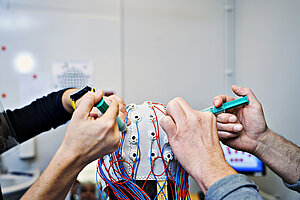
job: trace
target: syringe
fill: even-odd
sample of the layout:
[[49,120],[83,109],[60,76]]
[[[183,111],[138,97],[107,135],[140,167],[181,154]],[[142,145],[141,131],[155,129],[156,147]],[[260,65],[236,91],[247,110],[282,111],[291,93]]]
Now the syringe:
[[222,113],[226,112],[227,110],[235,108],[241,106],[247,105],[249,104],[249,100],[248,100],[247,96],[246,96],[239,98],[235,100],[228,102],[222,104],[222,106],[218,107],[213,106],[205,109],[201,111],[204,112],[209,111],[216,115]]
[[[99,103],[94,106],[97,107],[102,114],[104,114],[108,108],[109,106],[104,100],[103,98],[102,98]],[[118,116],[117,116],[116,120],[119,130],[120,131],[122,132],[126,131],[127,127],[123,120]]]

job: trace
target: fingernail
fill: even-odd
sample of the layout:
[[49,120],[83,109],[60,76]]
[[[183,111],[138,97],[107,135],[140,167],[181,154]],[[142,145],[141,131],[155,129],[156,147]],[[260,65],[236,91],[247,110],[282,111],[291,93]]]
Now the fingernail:
[[236,122],[237,119],[236,116],[233,116],[229,117],[229,122]]
[[243,125],[239,124],[234,126],[234,131],[237,132],[241,131],[243,127],[241,126]]
[[219,105],[220,101],[219,100],[215,100],[214,104],[217,105]]

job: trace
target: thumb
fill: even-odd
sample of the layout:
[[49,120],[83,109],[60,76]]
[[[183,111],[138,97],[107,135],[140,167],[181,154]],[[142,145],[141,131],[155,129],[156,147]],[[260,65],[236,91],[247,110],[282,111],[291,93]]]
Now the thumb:
[[247,96],[249,100],[249,105],[251,105],[259,103],[259,102],[254,94],[250,88],[246,88],[235,85],[232,85],[232,89],[235,94],[239,96]]
[[87,118],[90,114],[91,111],[94,106],[95,103],[102,98],[103,94],[103,92],[104,91],[100,90],[95,93],[89,92],[84,95],[81,99],[81,101],[74,113],[74,117],[77,118]]
[[177,131],[176,125],[172,118],[169,116],[165,116],[163,117],[162,117],[160,121],[160,125],[162,128],[166,133],[168,137],[168,138],[173,137],[176,133],[176,129]]

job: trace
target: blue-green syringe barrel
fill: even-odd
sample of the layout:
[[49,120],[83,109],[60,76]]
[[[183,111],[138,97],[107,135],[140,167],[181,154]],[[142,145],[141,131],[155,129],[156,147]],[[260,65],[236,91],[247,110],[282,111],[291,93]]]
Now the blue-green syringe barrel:
[[247,96],[243,96],[245,97],[242,97],[232,101],[224,103],[221,107],[218,107],[218,108],[214,106],[209,108],[207,108],[201,111],[205,112],[208,111],[209,111],[216,115],[220,113],[223,113],[228,110],[231,109],[241,106],[247,105],[249,104],[249,100],[248,100]]
[[[94,106],[97,107],[103,115],[105,113],[109,106],[104,100],[103,98],[102,98],[99,103]],[[126,131],[127,127],[123,120],[118,116],[117,116],[116,120],[119,130],[119,131],[123,132]]]

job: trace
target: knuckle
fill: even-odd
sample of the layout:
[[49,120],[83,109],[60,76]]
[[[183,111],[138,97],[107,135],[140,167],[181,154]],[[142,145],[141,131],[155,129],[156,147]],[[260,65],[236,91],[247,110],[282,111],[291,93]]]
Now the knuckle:
[[197,112],[194,116],[195,118],[194,119],[199,122],[201,122],[202,121],[205,114],[205,112],[201,113],[202,112]]
[[176,98],[174,98],[174,99],[169,102],[168,101],[167,108],[167,109],[171,109],[175,107],[177,103],[176,102]]
[[205,119],[213,119],[215,117],[213,113],[209,112],[204,112],[204,115],[203,115]]
[[182,97],[177,97],[173,100],[180,101],[184,100],[183,99]]
[[245,89],[247,93],[252,93],[252,90],[249,88],[245,88]]

